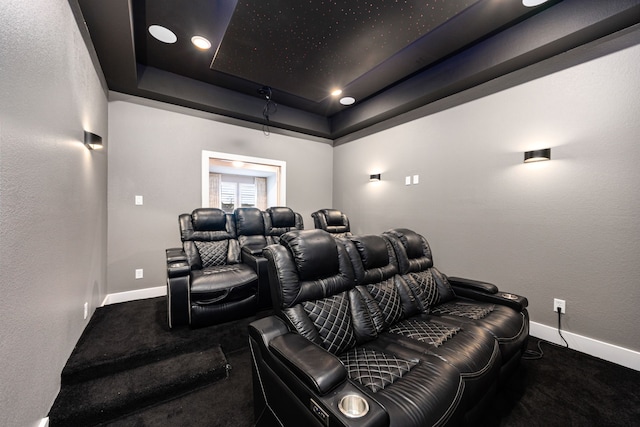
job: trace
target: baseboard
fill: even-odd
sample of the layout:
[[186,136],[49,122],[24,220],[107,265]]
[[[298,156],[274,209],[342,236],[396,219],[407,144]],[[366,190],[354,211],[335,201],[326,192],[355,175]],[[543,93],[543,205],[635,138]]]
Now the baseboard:
[[47,417],[42,419],[41,419],[38,424],[37,427],[49,427],[49,418]]
[[109,294],[106,296],[102,304],[102,306],[118,303],[131,301],[135,300],[166,296],[166,285],[157,287],[135,290],[117,293]]
[[[640,371],[640,352],[632,350],[590,338],[566,331],[562,331],[562,334],[571,348],[580,352],[624,366],[635,370]],[[530,335],[560,345],[565,345],[558,333],[557,328],[530,321]]]

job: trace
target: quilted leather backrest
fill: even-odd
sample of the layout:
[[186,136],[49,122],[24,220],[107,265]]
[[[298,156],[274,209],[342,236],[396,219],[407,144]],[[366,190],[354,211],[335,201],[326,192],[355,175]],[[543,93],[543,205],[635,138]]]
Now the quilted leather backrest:
[[267,244],[267,240],[265,236],[265,232],[264,221],[262,212],[257,208],[237,208],[234,213],[236,224],[236,230],[240,247],[248,251],[253,254],[261,254],[262,250]]
[[271,284],[274,288],[273,298],[276,306],[282,311],[278,312],[298,333],[335,354],[339,354],[354,346],[356,342],[352,324],[349,291],[355,287],[355,279],[351,262],[343,244],[322,229],[290,231],[281,236],[281,244],[268,246],[263,252],[269,263],[269,273]]
[[324,230],[333,234],[341,234],[350,233],[350,225],[347,216],[340,211],[335,209],[322,209],[313,213],[312,214],[315,228]]
[[[282,271],[289,271],[287,278],[282,277],[278,278],[280,288],[282,308],[289,307],[304,301],[316,300],[338,294],[355,286],[355,279],[352,265],[343,244],[337,241],[329,234],[321,230],[300,230],[292,231],[281,236],[281,245],[287,250],[287,255],[278,257],[276,268]],[[295,280],[290,279],[295,274]]]
[[407,229],[393,229],[384,233],[391,243],[396,253],[399,269],[402,279],[413,295],[421,311],[426,312],[434,305],[441,304],[454,298],[455,294],[445,276],[433,267],[432,254],[426,239],[419,234]]
[[181,238],[188,261],[192,269],[199,269],[213,266],[240,263],[240,250],[235,231],[235,221],[234,216],[216,208],[200,208],[195,210],[190,214],[180,214],[179,219]]
[[371,235],[365,236],[350,236],[345,241],[345,245],[353,265],[357,284],[361,285],[378,282],[394,276],[398,271],[395,253],[389,241],[381,236]]
[[422,271],[433,266],[432,254],[428,243],[424,237],[412,230],[399,228],[390,230],[384,233],[391,243],[396,254],[400,274],[406,274],[410,272]]
[[268,244],[279,243],[281,235],[292,230],[300,230],[304,229],[303,221],[300,214],[287,207],[270,207],[263,213],[264,219],[265,234],[267,237]]

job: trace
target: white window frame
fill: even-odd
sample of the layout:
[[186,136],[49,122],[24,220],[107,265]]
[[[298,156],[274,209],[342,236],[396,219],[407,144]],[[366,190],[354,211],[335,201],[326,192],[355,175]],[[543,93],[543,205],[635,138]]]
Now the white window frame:
[[277,206],[286,206],[286,162],[278,160],[254,157],[213,151],[202,150],[202,162],[201,166],[202,174],[201,187],[202,207],[209,207],[209,187],[210,159],[214,159],[243,162],[247,165],[255,164],[256,166],[261,165],[265,165],[275,167],[279,169],[277,196]]

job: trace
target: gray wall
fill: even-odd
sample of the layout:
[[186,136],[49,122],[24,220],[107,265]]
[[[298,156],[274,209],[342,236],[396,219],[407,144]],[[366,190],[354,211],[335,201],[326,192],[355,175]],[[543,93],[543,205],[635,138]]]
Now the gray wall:
[[[203,150],[279,160],[287,162],[287,205],[302,214],[306,228],[313,228],[311,212],[332,205],[332,146],[325,141],[307,139],[300,135],[283,135],[273,132],[267,137],[261,130],[238,126],[223,122],[224,118],[203,113],[200,118],[192,116],[193,111],[129,97],[109,102],[109,132],[110,136],[108,196],[109,223],[108,266],[108,292],[113,293],[162,286],[166,284],[165,248],[180,246],[178,216],[201,206],[201,158]],[[135,280],[135,268],[144,268],[144,278]],[[144,205],[134,206],[135,195],[143,195]]]
[[0,426],[34,426],[46,415],[58,392],[61,371],[88,320],[83,319],[84,301],[89,302],[91,314],[104,296],[106,287],[106,227],[107,153],[89,152],[82,143],[83,128],[101,135],[107,140],[107,100],[67,0],[33,2],[18,0],[2,2],[0,33],[0,323]]
[[[640,261],[640,80],[638,76],[640,45],[628,48],[450,109],[334,147],[334,205],[348,214],[355,233],[378,233],[393,227],[408,227],[425,235],[431,244],[436,266],[447,274],[492,281],[504,289],[528,296],[532,321],[555,327],[558,319],[553,311],[553,297],[566,299],[567,309],[562,326],[571,332],[640,351]],[[523,151],[552,147],[552,161],[534,164],[523,164]],[[419,174],[420,184],[404,186],[404,176]],[[382,173],[382,182],[369,183],[367,178],[370,173]]]

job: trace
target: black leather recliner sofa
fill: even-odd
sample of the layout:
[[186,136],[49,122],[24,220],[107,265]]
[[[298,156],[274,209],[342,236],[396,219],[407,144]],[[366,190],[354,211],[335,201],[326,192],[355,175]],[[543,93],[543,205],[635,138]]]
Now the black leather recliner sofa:
[[485,283],[459,279],[452,281],[434,269],[429,248],[424,238],[409,230],[392,230],[380,236],[352,236],[338,240],[325,231],[316,229],[283,234],[280,244],[265,248],[276,314],[256,321],[249,326],[254,378],[254,406],[257,425],[376,426],[417,426],[473,424],[488,404],[501,377],[522,353],[528,336],[527,298],[497,292],[494,286]]

